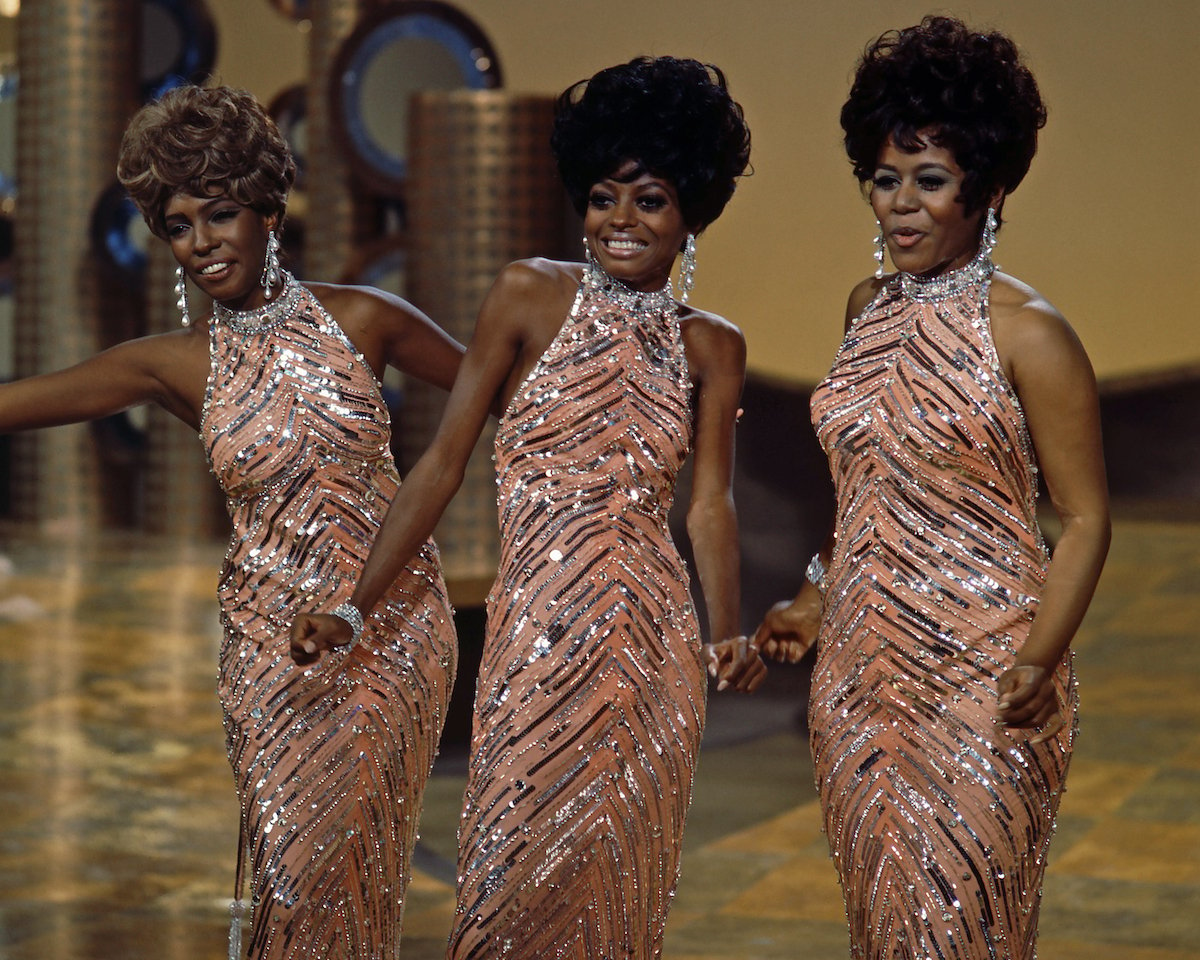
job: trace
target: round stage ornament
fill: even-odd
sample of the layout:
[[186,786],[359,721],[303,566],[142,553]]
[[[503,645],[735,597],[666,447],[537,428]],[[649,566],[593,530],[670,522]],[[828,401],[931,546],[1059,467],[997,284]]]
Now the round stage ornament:
[[90,231],[93,248],[131,283],[141,283],[148,260],[147,245],[151,235],[134,203],[120,184],[115,181],[101,192],[93,209],[90,222]]
[[408,98],[418,91],[448,89],[488,90],[501,86],[502,76],[496,53],[478,24],[447,3],[406,0],[387,4],[365,17],[340,48],[331,78],[334,125],[356,174],[374,191],[385,196],[402,197],[406,171]]
[[17,197],[16,166],[16,99],[18,82],[16,70],[0,71],[0,297],[7,297],[12,293],[15,252],[15,234],[14,225]]
[[210,74],[216,59],[216,33],[212,18],[204,0],[142,0],[142,33],[140,79],[143,102],[150,102],[176,86],[203,82]]

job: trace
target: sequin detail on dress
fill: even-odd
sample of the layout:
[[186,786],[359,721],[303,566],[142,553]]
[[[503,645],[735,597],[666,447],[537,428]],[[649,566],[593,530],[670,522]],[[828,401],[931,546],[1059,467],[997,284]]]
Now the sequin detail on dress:
[[1036,466],[1022,411],[997,359],[986,309],[991,265],[981,274],[905,297],[900,277],[892,280],[851,326],[832,371],[812,395],[813,423],[830,460],[838,498],[837,530],[809,709],[812,747],[830,847],[845,893],[853,958],[1033,960],[1045,859],[1072,746],[1077,695],[1069,659],[1055,676],[1067,728],[1047,744],[1030,745],[1027,734],[995,726],[997,680],[1026,639],[1045,576],[1047,554],[1035,517]]
[[308,670],[294,666],[287,650],[290,623],[301,610],[328,610],[348,597],[399,481],[389,448],[389,417],[372,372],[334,321],[304,287],[285,277],[285,289],[261,317],[216,310],[210,327],[212,363],[201,436],[228,503],[234,531],[218,588],[224,628],[219,681],[230,758],[240,796],[253,912],[248,955],[254,958],[395,960],[423,788],[434,758],[455,670],[457,644],[435,547],[428,543],[368,619],[365,634],[351,652],[336,651]]
[[691,391],[675,303],[669,293],[637,294],[592,271],[561,331],[513,398],[496,436],[502,552],[499,575],[488,599],[488,626],[477,696],[471,765],[460,837],[458,913],[448,955],[454,958],[576,958],[580,960],[646,960],[660,956],[665,917],[677,881],[680,845],[704,716],[706,683],[686,571],[666,527],[676,476],[690,446]]

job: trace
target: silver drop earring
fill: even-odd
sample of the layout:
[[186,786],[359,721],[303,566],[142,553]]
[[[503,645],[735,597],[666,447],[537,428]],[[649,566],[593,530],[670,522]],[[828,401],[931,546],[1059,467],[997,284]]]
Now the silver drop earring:
[[685,241],[681,263],[679,300],[685,304],[694,285],[694,277],[696,266],[696,248],[695,235],[689,232]]
[[183,265],[178,265],[176,272],[177,279],[174,290],[177,296],[177,306],[181,313],[181,323],[183,327],[189,327],[191,320],[188,308],[186,281],[186,273]]
[[996,231],[998,227],[998,220],[995,210],[989,207],[985,218],[978,255],[980,259],[989,257],[997,242]]
[[877,226],[878,230],[877,235],[874,240],[875,250],[873,255],[877,265],[874,275],[876,279],[882,279],[884,275],[885,240],[881,223],[877,219]]
[[270,230],[268,236],[266,257],[261,282],[267,299],[270,299],[272,288],[280,283],[280,265],[278,257],[279,243],[274,230]]

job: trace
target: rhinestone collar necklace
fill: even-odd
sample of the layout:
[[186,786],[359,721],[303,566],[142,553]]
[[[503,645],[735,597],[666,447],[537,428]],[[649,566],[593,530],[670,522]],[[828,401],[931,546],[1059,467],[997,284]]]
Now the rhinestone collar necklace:
[[217,322],[225,325],[238,334],[250,335],[271,330],[279,325],[296,310],[303,294],[303,289],[288,271],[281,271],[283,286],[281,293],[273,300],[256,309],[243,311],[230,309],[218,302],[213,302],[213,318]]
[[663,287],[655,291],[641,291],[635,290],[609,274],[597,263],[589,257],[583,276],[583,285],[588,291],[601,294],[625,311],[630,312],[647,310],[661,313],[675,309],[675,302],[671,283],[669,279]]
[[907,273],[900,273],[900,281],[903,294],[910,299],[922,302],[930,302],[953,298],[972,288],[980,285],[990,278],[996,268],[989,255],[981,248],[974,258],[961,268],[936,275],[932,277],[923,277]]

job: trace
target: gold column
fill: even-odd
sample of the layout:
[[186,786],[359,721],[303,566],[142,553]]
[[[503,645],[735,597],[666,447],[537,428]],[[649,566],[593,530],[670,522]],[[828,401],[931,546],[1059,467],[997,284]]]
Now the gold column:
[[[427,91],[413,96],[410,111],[407,199],[410,227],[407,288],[409,299],[464,344],[471,338],[479,306],[499,270],[512,260],[540,255],[555,258],[564,256],[564,218],[566,204],[549,147],[553,99],[498,91]],[[480,603],[496,572],[498,551],[495,476],[492,460],[494,422],[478,441],[463,484],[435,533],[455,602],[466,606]],[[404,462],[411,463],[429,443],[441,415],[445,394],[410,381],[397,425]]]
[[341,45],[353,31],[360,17],[379,4],[376,0],[312,0],[309,40],[309,75],[306,88],[306,190],[308,205],[305,227],[305,274],[310,279],[327,282],[339,281],[351,259],[357,242],[363,238],[368,205],[359,186],[354,182],[343,148],[336,135],[332,117],[331,87],[333,66]]
[[[17,163],[15,365],[18,377],[62,368],[90,355],[114,338],[106,331],[123,329],[122,318],[105,314],[105,289],[89,243],[89,218],[98,195],[112,181],[120,136],[137,102],[139,5],[125,0],[41,0],[23,5],[17,25],[18,66],[21,86],[17,107]],[[20,518],[71,531],[98,526],[107,519],[121,491],[105,492],[111,481],[101,449],[87,424],[20,436],[14,446],[13,513]]]
[[[143,528],[150,532],[200,538],[227,534],[229,526],[223,500],[196,432],[157,405],[147,407]],[[156,238],[151,240],[146,275],[146,308],[148,333],[161,333],[179,329],[181,318],[174,289],[176,262],[167,244]],[[209,309],[209,302],[189,286],[190,312],[193,318],[203,316]]]

